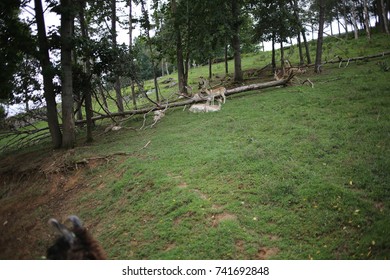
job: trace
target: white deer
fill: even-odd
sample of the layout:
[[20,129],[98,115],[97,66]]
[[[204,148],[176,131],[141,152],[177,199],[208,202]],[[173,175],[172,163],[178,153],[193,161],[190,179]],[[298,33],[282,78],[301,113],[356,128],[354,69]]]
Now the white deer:
[[197,113],[206,112],[204,113],[212,112],[216,112],[221,110],[221,103],[222,103],[219,99],[218,101],[218,105],[212,105],[207,103],[207,102],[204,104],[193,104],[189,109],[190,112]]

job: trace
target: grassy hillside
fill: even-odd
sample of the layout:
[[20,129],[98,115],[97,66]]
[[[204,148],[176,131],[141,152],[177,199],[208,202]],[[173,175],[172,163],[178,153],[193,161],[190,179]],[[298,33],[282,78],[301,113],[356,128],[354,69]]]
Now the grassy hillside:
[[[123,129],[106,133],[95,131],[96,141],[93,145],[80,145],[71,152],[52,152],[46,148],[34,153],[24,165],[20,167],[26,156],[8,156],[2,161],[3,173],[8,176],[1,192],[0,216],[5,220],[18,217],[4,226],[4,235],[0,240],[0,258],[39,258],[52,239],[45,224],[49,217],[65,218],[69,214],[78,214],[102,243],[111,259],[390,259],[390,72],[383,71],[378,62],[390,64],[388,57],[375,60],[353,63],[346,68],[338,68],[338,64],[325,66],[322,75],[306,74],[314,84],[314,88],[295,82],[295,86],[251,92],[230,97],[219,113],[193,114],[180,108],[169,110],[166,116],[155,127],[142,130],[133,130],[141,127],[144,120],[141,116],[127,120]],[[375,53],[390,49],[388,38],[380,37],[369,44],[364,40],[343,42],[352,56]],[[245,69],[260,67],[265,65],[260,55],[244,57]],[[20,248],[18,241],[12,241],[18,234],[31,241],[31,248]],[[195,78],[207,68],[197,68]],[[16,174],[26,174],[27,184]],[[36,166],[45,176],[32,171]],[[152,123],[150,115],[146,120],[146,125]]]

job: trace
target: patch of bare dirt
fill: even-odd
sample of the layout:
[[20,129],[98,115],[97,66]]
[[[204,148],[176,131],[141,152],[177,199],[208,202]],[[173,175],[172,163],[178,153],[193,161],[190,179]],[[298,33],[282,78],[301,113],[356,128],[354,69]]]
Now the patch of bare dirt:
[[244,248],[245,244],[243,240],[237,240],[235,243],[235,247],[237,252],[241,254],[245,253],[244,252]]
[[263,247],[259,249],[257,255],[256,253],[256,258],[260,260],[266,260],[273,256],[278,254],[279,250],[278,248],[273,248]]
[[268,239],[272,241],[276,241],[280,240],[280,237],[276,235],[267,235]]
[[176,246],[176,244],[175,243],[171,243],[169,244],[165,247],[164,252],[167,252],[175,248]]
[[[4,156],[0,161],[0,228],[1,232],[0,239],[0,259],[40,259],[46,254],[46,249],[54,239],[54,233],[47,224],[49,218],[53,217],[63,220],[70,214],[76,214],[78,193],[88,191],[88,182],[85,176],[85,172],[89,167],[89,163],[76,164],[72,159],[73,151],[66,152],[62,151],[41,151],[21,154]],[[99,163],[93,162],[95,166]]]
[[211,218],[212,220],[212,225],[213,227],[217,227],[221,222],[226,221],[232,221],[237,220],[237,216],[229,213],[224,212],[222,213],[213,215]]
[[210,198],[205,194],[200,191],[201,190],[195,189],[192,191],[195,192],[199,197],[200,198],[204,200],[208,200]]

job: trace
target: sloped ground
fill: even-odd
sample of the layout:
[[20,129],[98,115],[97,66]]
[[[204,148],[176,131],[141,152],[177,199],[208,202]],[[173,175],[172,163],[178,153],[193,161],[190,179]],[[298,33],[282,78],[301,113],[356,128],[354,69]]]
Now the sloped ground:
[[0,160],[1,172],[1,192],[0,215],[1,228],[0,243],[0,259],[38,259],[45,256],[46,248],[55,237],[47,222],[49,218],[54,217],[64,220],[75,209],[74,200],[82,192],[88,191],[88,185],[84,178],[85,171],[99,163],[98,161],[77,165],[72,163],[68,160],[71,156],[69,152],[53,152],[48,150],[44,151],[40,150],[36,152],[23,153],[16,155],[9,155]]
[[[70,213],[79,215],[103,245],[112,259],[284,259],[388,259],[390,255],[389,153],[390,105],[388,82],[388,72],[381,71],[376,61],[353,64],[344,69],[338,69],[336,65],[325,69],[321,75],[310,77],[315,86],[301,85],[258,92],[251,92],[230,98],[219,113],[194,115],[179,109],[168,111],[166,117],[152,129],[137,131],[126,129],[101,135],[95,132],[96,142],[90,146],[78,145],[75,150],[54,152],[46,148],[38,148],[32,152],[19,152],[2,156],[0,160],[0,228],[0,259],[40,259],[54,237],[46,222],[51,216],[63,221]],[[141,127],[143,118],[126,123],[130,127]]]

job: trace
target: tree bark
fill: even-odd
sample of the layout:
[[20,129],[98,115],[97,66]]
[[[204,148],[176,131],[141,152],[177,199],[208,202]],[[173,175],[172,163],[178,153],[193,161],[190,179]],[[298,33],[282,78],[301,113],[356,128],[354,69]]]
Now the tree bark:
[[299,52],[300,61],[299,65],[303,65],[304,64],[304,60],[302,46],[301,37],[299,33],[298,32],[297,40],[298,44],[298,48]]
[[154,84],[154,88],[156,96],[156,102],[158,103],[160,102],[159,95],[159,90],[157,78],[157,71],[155,61],[155,57],[152,45],[150,34],[150,25],[149,16],[148,12],[145,7],[145,1],[143,0],[141,2],[140,0],[141,6],[141,11],[143,15],[145,23],[144,29],[147,37],[147,44],[149,48],[151,62],[153,74]]
[[[132,50],[133,42],[132,44],[133,38],[133,28],[132,21],[133,23],[132,8],[132,0],[130,0],[128,1],[129,9],[129,53],[132,54]],[[131,86],[132,102],[135,109],[137,109],[136,95],[135,90],[135,82],[132,74],[131,76]]]
[[390,34],[388,24],[387,14],[387,10],[384,3],[384,0],[380,0],[380,5],[382,13],[383,25],[385,33],[389,35]]
[[364,5],[364,17],[365,27],[368,41],[369,40],[371,40],[370,26],[369,19],[368,4],[367,0],[365,0],[363,1]]
[[275,42],[275,35],[273,32],[272,39],[272,63],[271,61],[272,67],[272,72],[273,74],[276,70],[276,59]]
[[239,35],[240,25],[240,5],[239,0],[232,0],[232,17],[233,15],[232,31],[233,35],[232,36],[232,47],[234,51],[234,81],[237,83],[241,83],[243,80],[243,75],[241,63],[241,44]]
[[[111,0],[111,31],[113,48],[117,50],[117,44],[116,23],[116,0]],[[115,74],[115,78],[114,87],[116,94],[116,102],[118,110],[118,112],[122,112],[124,111],[122,94],[121,93],[121,87],[120,78],[118,74]]]
[[[92,119],[93,115],[92,102],[92,96],[91,89],[92,91],[91,78],[91,66],[90,57],[86,57],[85,68],[85,72],[88,79],[87,81],[88,85],[84,93],[85,99],[85,106],[87,130],[87,142],[92,142],[93,140],[92,130],[94,124]],[[85,0],[80,2],[79,17],[80,23],[80,27],[82,35],[85,40],[89,39],[88,27],[86,23],[84,14],[86,2]]]
[[351,16],[354,32],[354,38],[357,39],[358,39],[359,35],[358,37],[358,31],[357,18],[357,14],[356,10],[355,5],[356,4],[352,3],[351,8]]
[[224,55],[225,57],[225,74],[227,75],[229,73],[228,68],[228,46],[226,42],[225,47]]
[[178,67],[178,76],[179,92],[182,93],[187,94],[187,82],[185,78],[185,74],[184,61],[183,53],[182,38],[179,25],[177,18],[177,11],[176,0],[171,0],[171,10],[173,15],[176,45],[177,69]]
[[51,137],[52,144],[54,148],[60,148],[62,143],[62,135],[59,124],[58,117],[57,106],[55,98],[55,92],[53,82],[54,74],[53,67],[50,61],[48,44],[46,35],[46,31],[44,18],[42,4],[40,0],[34,0],[35,6],[35,13],[37,25],[38,34],[39,54],[39,58],[42,69],[43,82],[44,86],[44,96],[46,103],[48,124]]
[[61,3],[61,70],[62,78],[61,76],[62,92],[62,114],[63,132],[62,147],[66,149],[73,148],[75,144],[75,123],[73,109],[73,101],[74,103],[73,94],[72,67],[72,45],[73,25],[72,4],[72,0],[62,0]]
[[151,61],[153,73],[154,83],[156,98],[156,102],[159,103],[159,94],[158,87],[157,74],[156,69],[154,52],[152,46],[150,34],[150,25],[149,16],[148,12],[145,7],[145,1],[141,1],[141,10],[144,17],[145,22],[146,22],[145,26],[145,30],[147,38],[147,43],[149,47],[150,57],[151,55]]
[[343,14],[345,25],[345,29],[346,39],[348,39],[348,26],[347,15],[346,0],[343,0]]
[[320,11],[319,16],[319,26],[317,42],[316,56],[315,67],[315,71],[316,73],[320,73],[321,71],[320,67],[321,65],[322,55],[323,35],[325,12],[325,0],[320,0],[319,3],[319,7]]
[[339,15],[339,11],[337,10],[336,18],[338,27],[338,35],[340,36],[341,35],[340,20]]
[[281,64],[281,68],[284,69],[285,64],[284,53],[283,41],[281,41],[280,44],[280,48],[281,62],[280,60]]
[[296,20],[297,27],[299,31],[298,32],[297,40],[299,53],[300,61],[300,65],[303,65],[304,63],[302,47],[301,41],[300,30],[302,29],[302,25],[299,17],[298,8],[298,1],[296,0],[294,1],[290,0],[290,4],[293,8],[293,13]]
[[212,58],[209,58],[208,61],[209,75],[209,80],[213,79],[212,78]]

